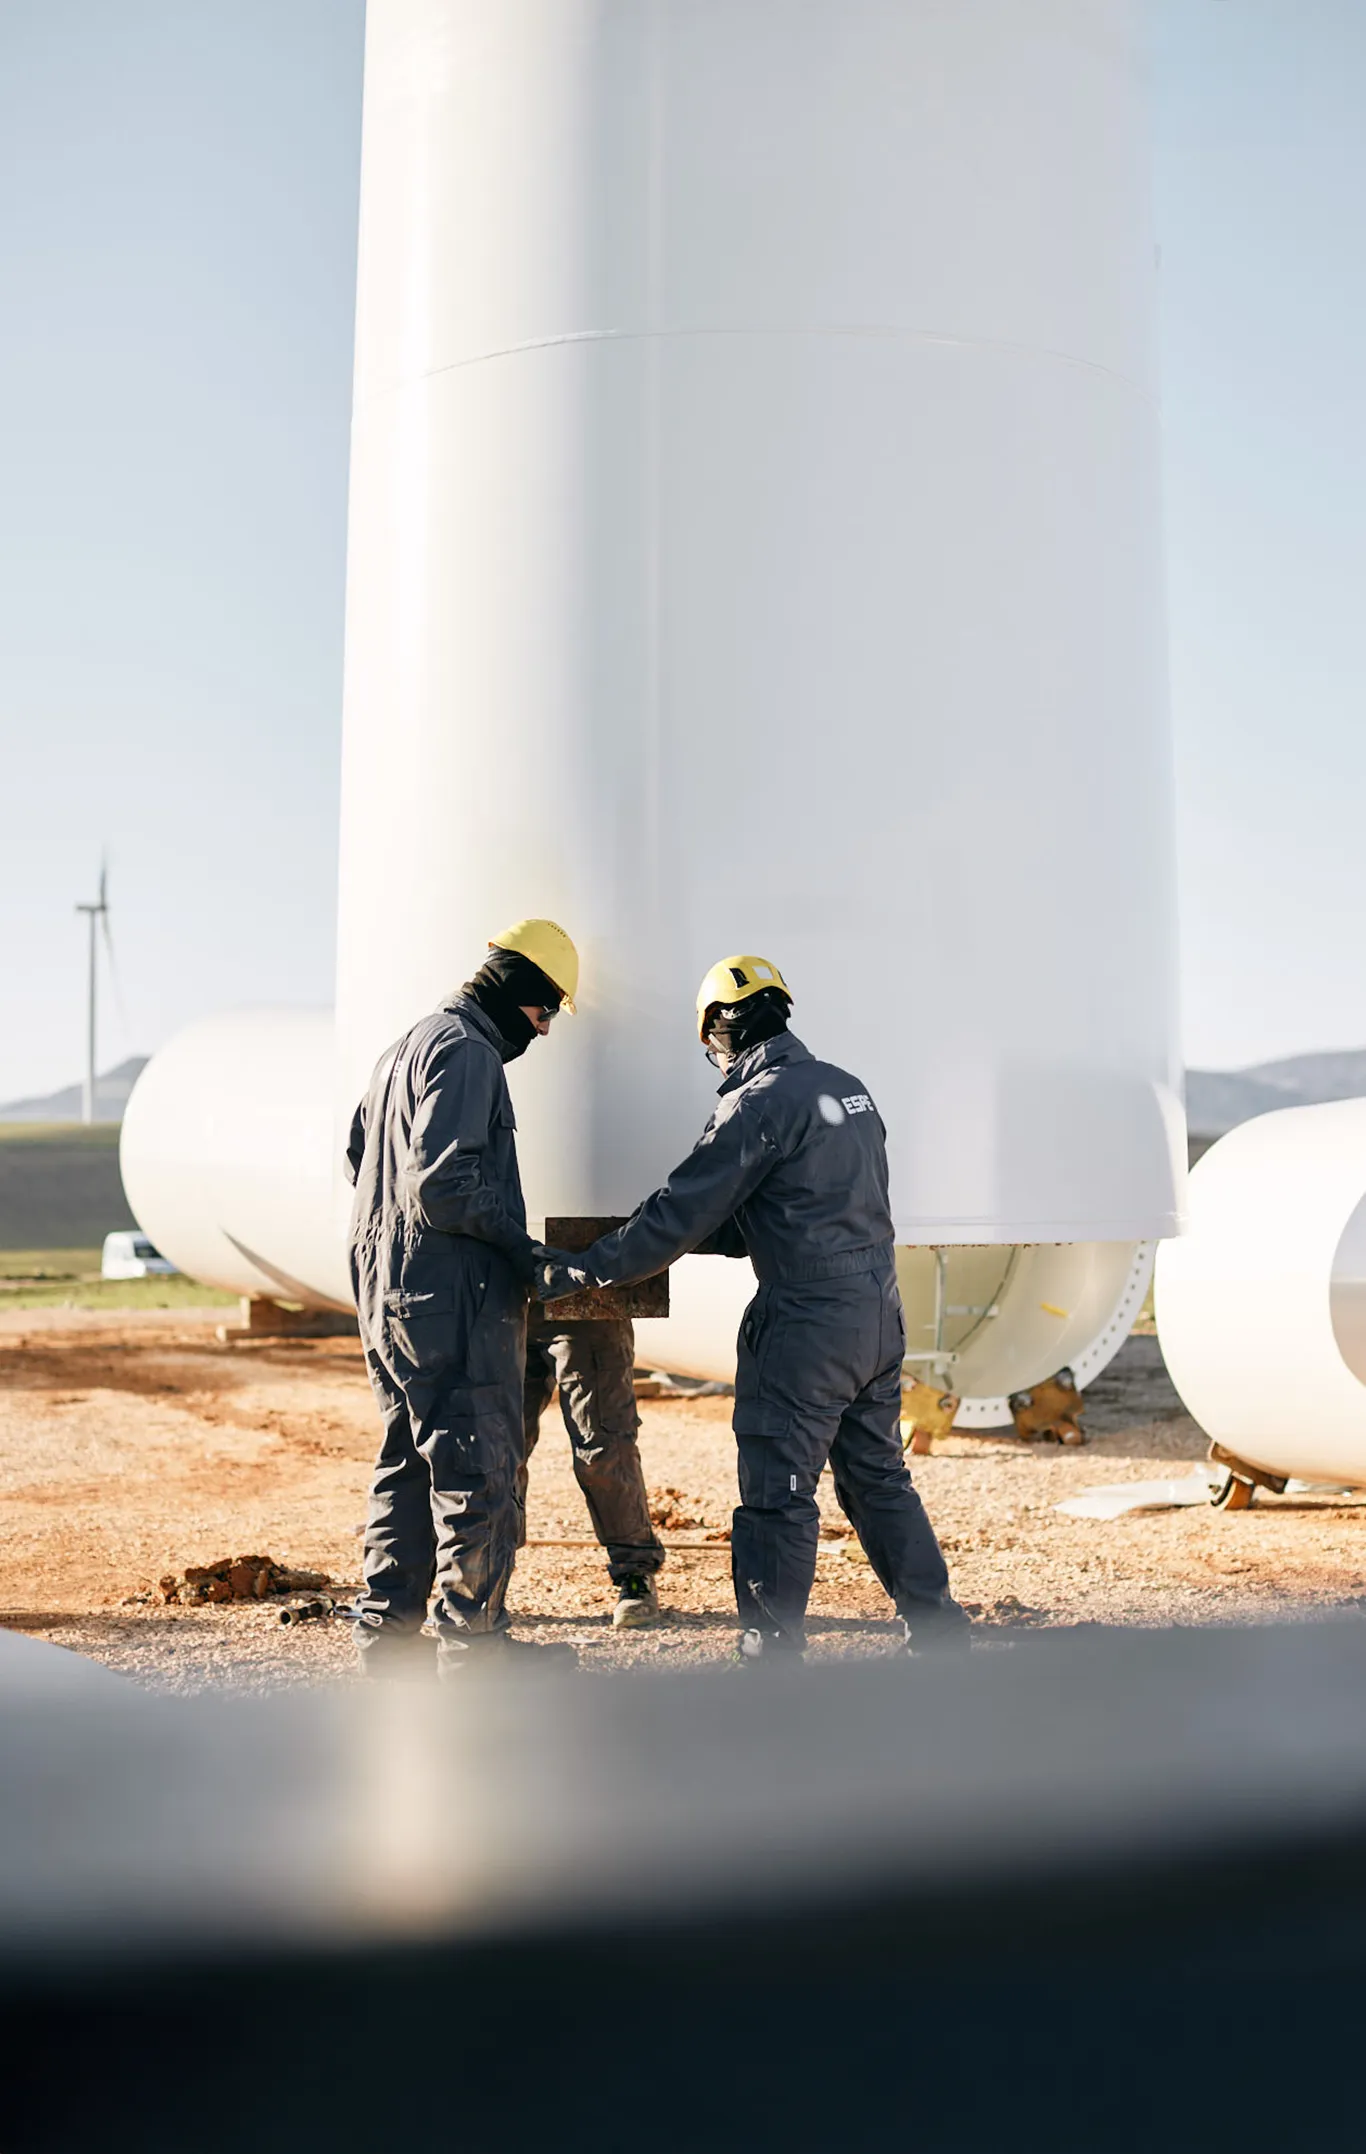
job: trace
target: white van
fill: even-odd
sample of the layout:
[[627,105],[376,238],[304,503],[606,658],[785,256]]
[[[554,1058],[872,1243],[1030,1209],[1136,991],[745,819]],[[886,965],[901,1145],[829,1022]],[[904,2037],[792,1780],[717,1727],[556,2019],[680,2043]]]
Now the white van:
[[130,1279],[161,1275],[174,1275],[177,1268],[159,1252],[145,1235],[135,1230],[111,1232],[104,1238],[100,1276],[107,1279]]

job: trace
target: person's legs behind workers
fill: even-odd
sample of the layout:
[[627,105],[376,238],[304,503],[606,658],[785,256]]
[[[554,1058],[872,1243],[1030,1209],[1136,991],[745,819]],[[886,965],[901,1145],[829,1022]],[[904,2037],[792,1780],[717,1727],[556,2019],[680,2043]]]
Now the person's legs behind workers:
[[[651,1523],[638,1441],[639,1420],[634,1395],[634,1334],[629,1320],[601,1319],[538,1322],[529,1333],[524,1409],[528,1423],[534,1406],[545,1398],[546,1362],[558,1384],[562,1416],[571,1447],[575,1477],[586,1503],[597,1540],[608,1554],[609,1574],[619,1593],[612,1621],[617,1628],[640,1628],[658,1620],[659,1608],[655,1579],[666,1555]],[[526,1456],[534,1444],[534,1433],[529,1433]]]
[[541,1418],[554,1395],[557,1380],[548,1342],[553,1335],[553,1327],[537,1320],[528,1324],[523,1383],[523,1432],[522,1449],[515,1476],[515,1493],[518,1516],[518,1548],[526,1543],[526,1507],[530,1460],[539,1440]]

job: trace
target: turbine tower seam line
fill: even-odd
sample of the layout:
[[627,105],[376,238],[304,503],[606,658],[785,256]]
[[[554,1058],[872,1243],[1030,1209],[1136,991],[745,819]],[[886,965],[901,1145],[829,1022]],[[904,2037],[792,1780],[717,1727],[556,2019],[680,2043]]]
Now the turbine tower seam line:
[[859,339],[901,342],[947,349],[999,352],[1046,361],[1117,383],[1156,409],[1160,399],[1134,378],[1114,368],[1048,347],[1002,339],[958,337],[945,333],[905,330],[889,324],[818,326],[673,328],[656,330],[582,330],[535,338],[469,355],[387,384],[356,404],[356,412],[412,384],[508,358],[579,344],[738,337]]

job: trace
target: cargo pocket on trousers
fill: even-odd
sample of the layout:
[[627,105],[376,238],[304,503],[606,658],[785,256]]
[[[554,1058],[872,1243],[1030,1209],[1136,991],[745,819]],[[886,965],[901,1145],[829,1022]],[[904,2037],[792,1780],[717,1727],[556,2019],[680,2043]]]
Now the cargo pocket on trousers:
[[455,1298],[450,1287],[427,1290],[392,1289],[383,1296],[383,1320],[387,1344],[394,1359],[419,1370],[432,1370],[451,1360],[453,1354]]
[[752,1402],[764,1391],[771,1374],[782,1365],[783,1340],[789,1328],[789,1320],[781,1311],[773,1309],[770,1289],[762,1285],[742,1322],[737,1343],[736,1397]]
[[516,1467],[516,1447],[510,1438],[503,1395],[499,1387],[462,1387],[441,1398],[419,1439],[418,1448],[428,1461],[435,1495],[510,1483]]
[[384,1296],[384,1322],[390,1339],[399,1354],[419,1370],[432,1371],[453,1366],[463,1369],[468,1362],[487,1287],[487,1267],[478,1276],[467,1274],[452,1285],[429,1289],[394,1288]]
[[754,1400],[736,1400],[733,1423],[737,1443],[739,1492],[742,1504],[765,1510],[781,1509],[799,1495],[812,1493],[818,1473],[812,1478],[808,1463],[795,1455],[800,1447],[794,1442],[791,1417],[780,1408]]
[[455,1297],[446,1285],[419,1293],[396,1285],[384,1298],[384,1329],[391,1356],[416,1368],[440,1368],[442,1361],[449,1361],[455,1318]]

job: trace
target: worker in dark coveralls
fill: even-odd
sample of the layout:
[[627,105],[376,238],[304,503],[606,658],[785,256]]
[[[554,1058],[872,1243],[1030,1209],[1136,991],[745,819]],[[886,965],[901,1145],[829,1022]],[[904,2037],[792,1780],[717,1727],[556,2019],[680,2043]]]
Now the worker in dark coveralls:
[[365,1530],[364,1585],[354,1610],[363,1671],[380,1672],[426,1628],[435,1635],[440,1672],[519,1650],[545,1657],[573,1657],[569,1646],[526,1647],[511,1639],[504,1604],[518,1543],[527,1298],[538,1248],[528,1234],[505,1065],[546,1032],[562,1005],[572,1012],[579,965],[573,941],[550,920],[527,920],[497,936],[475,977],[382,1056],[352,1125],[346,1161],[356,1190],[350,1232],[351,1273],[367,1367],[385,1424]]
[[655,1577],[666,1557],[651,1523],[638,1441],[639,1418],[635,1404],[633,1327],[627,1319],[557,1319],[552,1312],[534,1317],[528,1328],[524,1393],[524,1461],[518,1476],[518,1499],[524,1522],[527,1464],[538,1440],[540,1419],[558,1384],[561,1412],[571,1446],[575,1478],[585,1499],[597,1541],[607,1551],[610,1576],[618,1594],[612,1620],[615,1628],[642,1628],[657,1622],[660,1612]]
[[946,1566],[927,1515],[905,1467],[899,1430],[904,1324],[895,1271],[884,1125],[860,1079],[814,1057],[788,1029],[791,996],[776,965],[741,955],[712,967],[698,992],[698,1036],[724,1077],[718,1105],[692,1153],[622,1227],[577,1256],[548,1249],[536,1267],[537,1292],[545,1302],[581,1287],[628,1283],[651,1276],[688,1251],[751,1257],[760,1284],[740,1330],[734,1416],[741,1501],[733,1516],[732,1565],[744,1660],[801,1652],[818,1545],[817,1483],[828,1459],[838,1500],[903,1622],[913,1651],[968,1643],[969,1620],[950,1594]]

